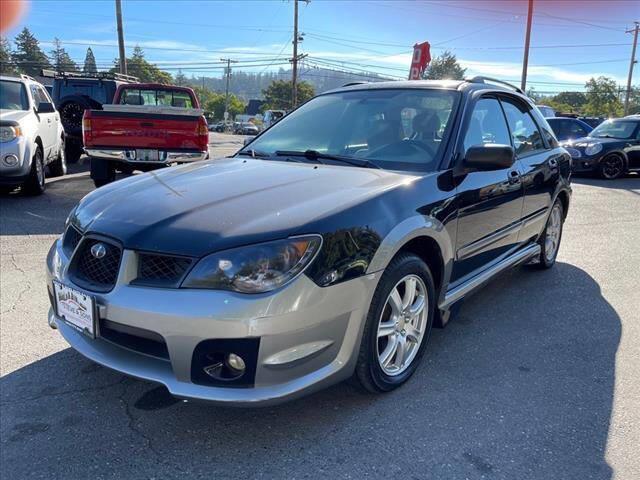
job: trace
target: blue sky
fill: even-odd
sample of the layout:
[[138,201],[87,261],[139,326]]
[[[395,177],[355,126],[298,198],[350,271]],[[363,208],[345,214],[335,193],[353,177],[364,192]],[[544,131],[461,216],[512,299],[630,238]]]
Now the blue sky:
[[[302,68],[303,75],[313,75],[313,67],[320,65],[355,71],[373,71],[395,77],[407,77],[412,44],[426,40],[431,43],[433,56],[448,48],[455,53],[470,75],[481,74],[517,81],[520,77],[527,4],[522,0],[428,1],[365,1],[314,0],[307,4],[300,2],[300,32],[305,33],[300,52],[309,54]],[[125,38],[128,48],[140,44],[148,58],[174,74],[179,67],[187,75],[221,76],[220,58],[229,57],[242,61],[234,68],[255,72],[288,68],[287,57],[291,55],[293,4],[291,0],[221,1],[123,0]],[[632,35],[625,33],[640,16],[640,1],[555,1],[535,0],[528,85],[541,92],[583,89],[584,82],[592,76],[607,75],[625,84],[631,50]],[[42,42],[48,52],[52,38],[58,37],[74,59],[81,61],[89,44],[93,48],[99,67],[107,67],[117,55],[114,2],[97,0],[71,1],[33,0],[22,21],[6,35],[11,38],[24,26],[28,26]],[[640,67],[634,83],[639,85]]]

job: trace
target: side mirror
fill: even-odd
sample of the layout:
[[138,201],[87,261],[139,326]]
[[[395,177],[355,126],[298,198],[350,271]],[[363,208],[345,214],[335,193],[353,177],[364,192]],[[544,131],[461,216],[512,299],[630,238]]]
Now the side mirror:
[[37,113],[40,114],[54,113],[55,112],[55,108],[53,104],[48,102],[40,102],[38,105],[37,109]]
[[483,145],[472,145],[466,152],[464,162],[464,166],[468,168],[473,168],[482,171],[487,171],[505,169],[511,167],[515,161],[515,153],[512,146],[499,144],[485,144]]

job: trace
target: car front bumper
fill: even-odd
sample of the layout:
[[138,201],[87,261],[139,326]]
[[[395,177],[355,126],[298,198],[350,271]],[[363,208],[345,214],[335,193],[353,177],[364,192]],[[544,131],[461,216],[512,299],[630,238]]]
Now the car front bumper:
[[[0,184],[5,185],[17,185],[25,181],[29,174],[31,167],[31,163],[30,159],[33,154],[30,149],[25,137],[18,137],[11,141],[0,143]],[[15,157],[18,161],[12,165],[7,161],[7,157]]]
[[[67,342],[80,353],[100,364],[129,375],[162,384],[177,397],[241,406],[268,405],[299,397],[345,379],[353,373],[358,353],[361,335],[369,304],[381,272],[360,277],[335,286],[321,288],[303,274],[282,289],[267,294],[251,295],[222,291],[141,287],[129,283],[136,261],[136,252],[124,250],[116,287],[111,292],[104,294],[87,291],[74,284],[67,274],[68,259],[57,239],[47,257],[48,286],[51,296],[52,280],[56,280],[91,295],[96,299],[99,321],[95,339],[77,331],[58,317],[52,307],[48,315],[49,326],[58,329]],[[206,385],[194,381],[192,368],[196,359],[194,353],[202,341],[259,339],[254,382],[244,388]],[[169,358],[163,359],[135,350],[101,335],[100,326],[104,320],[161,336],[166,344]]]
[[599,166],[599,162],[603,155],[600,153],[596,155],[592,156],[585,155],[584,151],[574,147],[568,146],[565,147],[570,154],[572,159],[572,173],[589,173],[596,172]]
[[147,161],[138,159],[136,153],[136,149],[125,149],[95,148],[84,148],[88,156],[122,162],[136,164],[159,164],[182,163],[193,162],[206,159],[208,152],[204,151],[159,150],[158,161]]

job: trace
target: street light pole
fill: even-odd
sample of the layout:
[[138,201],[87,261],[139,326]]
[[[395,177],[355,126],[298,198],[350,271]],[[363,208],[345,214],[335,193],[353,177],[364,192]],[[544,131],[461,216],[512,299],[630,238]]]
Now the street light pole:
[[636,21],[634,29],[626,31],[626,33],[634,32],[634,40],[633,44],[630,64],[627,83],[625,100],[624,107],[624,115],[626,116],[628,113],[630,99],[632,79],[633,75],[634,65],[636,62],[635,57],[637,45],[639,26],[640,28],[640,23]]
[[533,0],[528,0],[528,11],[526,33],[525,42],[523,63],[521,83],[521,89],[524,93],[526,90],[527,73],[528,65],[530,42],[531,28],[532,24],[533,8]]
[[119,68],[121,74],[127,74],[127,68],[125,51],[122,18],[121,0],[115,0],[116,11],[117,29],[118,40],[119,54]]

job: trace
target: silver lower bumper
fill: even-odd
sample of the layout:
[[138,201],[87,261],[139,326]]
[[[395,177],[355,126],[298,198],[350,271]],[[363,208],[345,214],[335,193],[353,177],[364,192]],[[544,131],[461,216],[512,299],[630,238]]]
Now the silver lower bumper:
[[194,151],[181,151],[159,150],[158,161],[152,161],[140,160],[137,158],[136,149],[115,149],[93,148],[85,148],[87,155],[93,157],[130,163],[163,164],[174,163],[193,162],[203,160],[207,158],[208,152],[204,151],[192,152]]
[[[221,291],[147,288],[128,284],[129,267],[135,262],[135,252],[125,250],[120,274],[114,289],[106,294],[87,293],[95,297],[100,318],[159,334],[166,342],[169,360],[152,357],[117,345],[101,337],[92,339],[70,327],[50,310],[48,317],[49,325],[58,329],[69,344],[83,355],[103,365],[129,375],[162,384],[175,396],[225,404],[245,406],[274,404],[304,395],[345,379],[352,375],[357,358],[364,322],[372,295],[381,273],[370,274],[332,287],[320,288],[304,274],[283,289],[269,294],[249,295]],[[254,386],[247,388],[227,388],[193,383],[191,369],[195,349],[201,341],[213,339],[239,339],[260,338]],[[47,259],[49,286],[54,279],[82,290],[70,281],[66,271],[68,261],[57,240]]]

